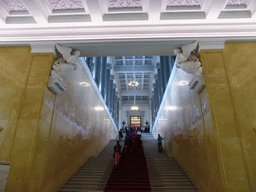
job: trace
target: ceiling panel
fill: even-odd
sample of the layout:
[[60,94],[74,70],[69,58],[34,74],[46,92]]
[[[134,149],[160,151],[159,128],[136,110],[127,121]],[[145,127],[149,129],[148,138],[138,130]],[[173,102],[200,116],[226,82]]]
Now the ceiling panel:
[[[136,95],[136,100],[145,100],[149,101],[149,100],[152,95],[152,91],[150,91],[152,88],[154,81],[153,76],[154,78],[154,73],[157,71],[153,69],[150,73],[148,69],[148,68],[142,66],[151,66],[155,68],[157,59],[155,58],[158,56],[125,56],[121,57],[112,57],[113,61],[113,68],[118,70],[114,72],[117,79],[116,78],[116,83],[117,83],[120,90],[118,92],[122,95],[122,100],[134,100],[133,94],[134,95]],[[120,66],[119,61],[121,61],[127,65],[128,62],[131,67],[132,67],[131,70],[124,71],[121,69],[116,67],[116,66]],[[140,84],[136,87],[132,87],[127,84],[132,80],[135,80]],[[128,94],[133,96],[124,96],[124,94]],[[136,66],[141,66],[141,68],[137,68]],[[118,72],[121,71],[123,72]],[[128,91],[130,92],[125,92]]]

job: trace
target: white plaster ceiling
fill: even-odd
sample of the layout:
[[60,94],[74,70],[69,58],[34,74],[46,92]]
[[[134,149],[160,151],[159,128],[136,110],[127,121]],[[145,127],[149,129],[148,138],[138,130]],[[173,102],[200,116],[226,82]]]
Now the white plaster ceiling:
[[43,42],[76,42],[74,43],[94,41],[93,42],[128,40],[146,40],[150,39],[159,40],[190,40],[206,38],[217,38],[225,40],[235,39],[239,38],[250,39],[255,38],[256,30],[256,0],[0,0],[0,44],[8,43],[13,44],[45,41]]

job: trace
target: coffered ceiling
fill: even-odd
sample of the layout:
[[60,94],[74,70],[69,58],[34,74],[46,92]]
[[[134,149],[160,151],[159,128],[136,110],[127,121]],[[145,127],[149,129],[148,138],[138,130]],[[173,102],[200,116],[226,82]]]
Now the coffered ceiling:
[[205,38],[237,39],[242,37],[248,39],[254,38],[256,30],[256,1],[252,0],[0,0],[0,44],[7,43],[12,44],[43,41],[48,42],[58,41],[79,43],[91,41],[96,42],[102,42],[102,40],[119,40],[126,41],[142,39],[158,39],[171,40],[198,39],[205,40]]
[[[112,57],[113,65],[113,70],[115,77],[115,81],[117,85],[118,95],[119,93],[120,98],[123,102],[123,104],[128,103],[132,103],[129,101],[134,101],[134,97],[136,97],[135,100],[140,102],[140,104],[149,104],[149,101],[152,96],[153,86],[154,80],[154,76],[156,72],[156,65],[159,61],[159,57],[153,56],[120,56],[116,57]],[[136,81],[140,84],[135,87],[129,86],[129,84],[132,80]]]

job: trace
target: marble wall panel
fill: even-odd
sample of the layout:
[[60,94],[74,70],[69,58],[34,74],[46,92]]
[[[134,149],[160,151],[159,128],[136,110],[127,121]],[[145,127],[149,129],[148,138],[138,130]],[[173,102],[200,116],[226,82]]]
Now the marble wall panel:
[[[255,63],[256,57],[255,53],[256,49],[256,42],[238,42],[236,43],[226,43],[225,46],[224,57],[225,65],[227,72],[233,104],[235,112],[236,122],[238,126],[238,132],[239,142],[241,143],[243,156],[247,173],[247,176],[249,180],[250,191],[256,191],[256,146],[255,134],[256,122],[256,110],[255,112],[256,104],[256,75],[255,77],[256,67]],[[238,142],[236,139],[234,142]]]
[[192,76],[179,69],[177,69],[174,79],[169,90],[168,96],[161,113],[154,133],[155,137],[159,133],[167,139],[162,143],[169,156],[174,156],[178,161],[194,183],[199,191],[223,191],[223,189],[219,171],[211,170],[219,166],[218,161],[212,160],[218,158],[218,152],[215,144],[210,146],[209,141],[209,137],[214,140],[215,134],[212,129],[210,109],[209,106],[209,101],[206,89],[201,93],[201,96],[194,91],[189,89],[188,84]]
[[6,186],[7,191],[12,192],[21,191],[45,191],[49,192],[58,190],[77,170],[87,159],[93,155],[97,156],[110,140],[116,137],[117,133],[108,116],[105,111],[95,111],[95,107],[100,105],[98,96],[92,87],[83,87],[79,83],[88,79],[80,65],[74,73],[64,78],[65,83],[68,85],[68,89],[60,95],[56,96],[47,89],[47,84],[52,65],[55,58],[53,54],[30,54],[30,47],[1,47],[0,50],[0,93],[1,101],[0,116],[0,125],[3,129],[0,134],[0,161],[6,161],[10,163],[10,170]]
[[0,125],[3,129],[0,135],[0,161],[10,162],[10,157],[14,139],[14,135],[16,131],[17,124],[20,113],[21,106],[28,77],[32,56],[27,54],[31,53],[30,52],[30,47],[0,47]]
[[[109,141],[117,136],[115,129],[105,111],[96,111],[94,107],[102,106],[98,97],[98,96],[92,86],[86,87],[79,84],[82,82],[90,83],[81,66],[79,65],[77,70],[74,71],[65,77],[64,80],[67,85],[68,89],[56,97],[51,97],[47,91],[45,99],[45,104],[49,103],[51,107],[45,107],[46,110],[42,113],[43,117],[49,119],[51,116],[51,125],[47,145],[47,158],[44,162],[45,166],[44,176],[41,183],[40,191],[57,191],[69,179],[86,160],[92,156],[97,156],[103,149]],[[36,188],[32,184],[29,189]],[[39,129],[44,129],[44,125]],[[38,145],[38,149],[42,148]]]
[[209,94],[209,99],[211,110],[213,122],[213,127],[215,131],[215,137],[217,141],[217,145],[219,157],[219,166],[222,170],[220,171],[223,181],[225,188],[229,191],[249,191],[248,175],[246,169],[245,163],[242,143],[240,138],[239,129],[235,112],[235,107],[232,94],[230,90],[230,83],[228,74],[226,66],[229,61],[224,60],[225,51],[217,50],[206,50],[200,52],[202,64],[203,64],[204,71],[207,89]]
[[[27,79],[24,90],[23,97],[21,101],[21,106],[17,121],[15,134],[13,135],[14,139],[12,145],[10,163],[10,173],[7,182],[6,187],[7,191],[24,191],[27,180],[31,167],[32,159],[34,152],[34,146],[37,140],[38,126],[40,123],[43,100],[44,96],[45,88],[47,84],[48,78],[54,58],[53,54],[33,54],[31,57],[30,65]],[[32,54],[28,53],[28,57]]]

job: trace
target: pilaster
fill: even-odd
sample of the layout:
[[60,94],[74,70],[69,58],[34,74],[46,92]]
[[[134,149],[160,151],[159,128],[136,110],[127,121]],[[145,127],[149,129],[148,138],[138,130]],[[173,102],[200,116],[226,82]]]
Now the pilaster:
[[[203,70],[208,94],[212,117],[214,132],[214,140],[215,140],[218,152],[218,159],[221,177],[224,188],[228,191],[250,191],[249,188],[248,180],[243,157],[242,147],[239,139],[239,135],[237,127],[236,119],[230,90],[230,86],[223,56],[223,49],[207,50],[200,50],[200,59],[202,63]],[[218,45],[222,45],[222,43],[213,44],[213,48],[224,48],[224,46],[216,46]],[[201,43],[201,47],[207,48],[206,43]],[[210,44],[209,49],[212,48]]]
[[[39,134],[39,129],[41,121],[42,110],[50,72],[55,59],[54,54],[50,53],[30,53],[30,48],[24,47],[11,47],[6,54],[2,54],[5,58],[9,53],[13,52],[11,60],[5,60],[10,63],[5,63],[7,73],[10,68],[15,69],[15,74],[12,70],[12,77],[5,76],[4,78],[8,84],[8,88],[9,92],[8,95],[15,92],[15,96],[13,100],[7,102],[14,102],[12,106],[13,110],[15,113],[10,116],[8,130],[2,146],[1,153],[11,165],[8,178],[6,185],[6,191],[23,191],[27,188],[31,187],[26,181],[33,177],[43,176],[45,159],[36,158],[35,146],[37,145]],[[40,174],[33,172],[33,162],[36,159],[42,165]],[[40,178],[37,185],[40,186],[40,182],[44,178]],[[13,79],[18,80],[18,83],[13,82]],[[46,132],[50,130],[45,130]],[[0,105],[4,107],[6,106]]]

